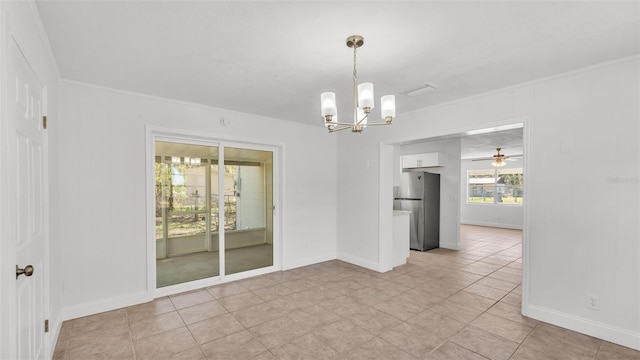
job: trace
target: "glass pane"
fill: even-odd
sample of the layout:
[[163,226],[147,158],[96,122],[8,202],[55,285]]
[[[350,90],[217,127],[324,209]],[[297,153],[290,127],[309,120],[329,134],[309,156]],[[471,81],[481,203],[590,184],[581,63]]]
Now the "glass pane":
[[225,147],[224,215],[225,233],[225,274],[231,274],[273,265],[273,153],[269,151],[263,151]]
[[523,168],[513,168],[509,169],[498,169],[498,179],[496,183],[497,190],[496,191],[497,195],[496,200],[497,203],[508,204],[516,204],[521,205],[523,202]]
[[[216,147],[163,142],[156,142],[156,249],[157,287],[161,287],[215,276],[219,275],[219,257],[217,237],[212,230],[213,217],[211,215],[214,211],[207,199],[212,198],[210,171],[211,165],[217,163],[218,151]],[[215,183],[217,189],[217,177]]]
[[486,170],[468,170],[468,203],[494,203],[495,183],[495,171],[491,168]]
[[[236,220],[237,204],[236,190],[238,182],[238,166],[224,166],[224,208],[225,230],[236,230]],[[219,169],[218,165],[213,165],[211,168],[212,190],[211,203],[212,201],[212,230],[217,232],[219,228],[218,211],[218,183]]]

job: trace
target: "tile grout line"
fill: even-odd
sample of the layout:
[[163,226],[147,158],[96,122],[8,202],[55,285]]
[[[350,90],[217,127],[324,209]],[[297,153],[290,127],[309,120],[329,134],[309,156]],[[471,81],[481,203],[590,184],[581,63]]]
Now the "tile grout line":
[[[211,296],[212,300],[189,305],[181,309],[177,309],[171,297],[166,297],[173,308],[172,312],[176,312],[183,326],[187,328],[192,339],[196,340],[193,333],[186,322],[181,310],[211,302],[216,302],[241,325],[242,329],[246,331],[265,348],[260,354],[268,353],[276,358],[276,354],[273,350],[314,332],[318,329],[335,323],[342,319],[346,319],[359,329],[371,336],[368,340],[356,346],[349,348],[342,353],[323,341],[324,345],[343,355],[348,354],[375,339],[385,340],[380,336],[390,329],[404,324],[421,328],[423,326],[408,322],[427,311],[431,311],[441,316],[458,321],[462,324],[461,328],[449,336],[442,338],[435,337],[439,343],[426,354],[431,354],[466,329],[471,328],[479,329],[500,339],[511,342],[515,341],[471,324],[480,317],[487,314],[503,320],[516,323],[522,326],[525,332],[528,328],[528,333],[523,338],[508,358],[514,358],[517,353],[521,351],[534,332],[543,329],[542,322],[536,322],[532,325],[528,323],[510,319],[517,313],[511,307],[520,307],[513,304],[521,294],[521,282],[517,284],[491,276],[503,270],[510,269],[505,275],[520,271],[517,266],[510,267],[515,264],[521,264],[521,257],[504,264],[496,264],[485,261],[488,257],[519,247],[515,244],[501,250],[502,246],[495,246],[498,251],[481,258],[473,260],[468,264],[442,268],[440,261],[452,261],[456,258],[446,253],[440,253],[433,256],[422,256],[407,263],[412,268],[404,268],[410,270],[384,276],[337,260],[318,264],[310,265],[304,273],[311,274],[294,280],[290,278],[283,281],[279,278],[269,277],[269,274],[259,276],[251,279],[256,281],[262,277],[269,285],[265,285],[252,289],[246,289],[242,292],[248,292],[260,299],[261,303],[248,306],[238,309],[234,312],[229,311],[211,292],[208,288],[204,290]],[[328,301],[338,299],[344,296],[354,302],[385,314],[400,322],[388,329],[376,330],[369,330],[360,326],[352,320],[352,316],[342,317],[338,315],[339,319],[325,324],[315,325],[311,328],[303,327],[304,332],[289,339],[270,349],[250,329],[288,316],[293,312],[286,308],[280,309],[284,312],[275,318],[249,327],[239,321],[236,316],[244,309],[262,304],[268,304],[279,299],[284,299],[291,295],[302,293],[313,296],[311,289],[331,292],[332,296],[323,299]],[[419,305],[420,310],[414,314],[413,310],[408,312],[400,310],[394,312],[393,307],[378,308],[374,305],[383,303],[400,296],[408,294],[419,289],[426,290],[425,295],[432,293],[439,294],[444,293],[448,295],[444,298],[434,295],[438,300],[432,304],[431,296],[425,306]],[[443,313],[436,312],[430,309],[446,300],[461,306],[482,310],[469,321],[460,321],[450,317],[451,312]],[[257,292],[257,290],[281,284],[285,287],[288,282],[301,280],[315,284],[311,288],[299,289],[282,296],[279,292],[271,293]],[[359,290],[368,288],[377,293],[383,293],[386,282],[393,285],[391,295],[386,299],[382,296],[370,302],[365,302],[366,297],[352,295]],[[460,269],[479,262],[499,267],[485,275],[478,274]],[[476,285],[480,285],[497,291],[504,292],[497,300],[468,290],[468,288]],[[130,344],[134,360],[141,357],[136,351],[132,328],[132,318],[125,307],[125,313]],[[474,304],[474,299],[470,297],[453,300],[455,296],[462,293],[480,297],[477,304],[484,304],[484,300],[479,300],[480,298],[490,300],[492,305],[476,307],[465,303]],[[597,339],[597,347],[591,347],[594,359],[607,352],[602,339]],[[72,336],[66,336],[63,359],[71,359],[72,354],[68,351]],[[79,326],[76,330],[83,331],[86,324],[90,325],[86,331],[93,331],[94,327],[93,323],[82,321],[82,330]],[[324,309],[335,314],[336,306],[316,304]],[[195,340],[195,347],[177,352],[181,353],[198,347],[203,356],[202,346],[209,343],[200,344]],[[503,304],[510,307],[501,307],[501,312],[496,314],[489,312],[499,304]],[[511,290],[505,290],[501,282],[516,284]],[[454,342],[458,346],[480,356],[486,357],[480,353]],[[491,245],[486,244],[469,251],[470,256],[475,251]],[[72,331],[79,324],[71,320],[71,326],[68,331]],[[456,283],[449,286],[442,285],[453,279]],[[491,284],[480,283],[488,279],[496,281]],[[433,277],[424,277],[431,271],[436,272]],[[416,284],[414,285],[409,276],[416,276]],[[404,353],[404,350],[393,343],[389,343]],[[145,317],[141,320],[158,316],[154,314]],[[218,340],[237,333],[223,336],[211,341]],[[260,282],[252,282],[252,286],[260,285]],[[487,290],[486,294],[494,296],[493,292]],[[358,295],[366,295],[366,291],[361,291]],[[370,285],[372,280],[375,280],[375,287]],[[200,320],[204,321],[223,314]],[[267,298],[272,296],[276,296],[268,302]],[[298,321],[291,319],[294,323],[301,325]],[[450,277],[447,272],[455,272]],[[319,276],[319,281],[315,281],[315,276]],[[398,301],[406,301],[406,298],[398,299]],[[145,336],[145,338],[157,335],[157,334]],[[508,297],[510,302],[503,301]],[[104,318],[98,318],[99,321],[104,321]],[[475,275],[469,277],[463,274]],[[173,330],[168,330],[160,333],[165,333]],[[429,284],[436,284],[430,288]],[[494,287],[496,284],[502,288]],[[481,292],[485,289],[478,288]],[[405,319],[406,314],[411,314]],[[294,310],[300,309],[296,306]],[[262,293],[263,297],[257,294]],[[299,299],[303,301],[304,297]],[[407,303],[415,303],[411,301]]]

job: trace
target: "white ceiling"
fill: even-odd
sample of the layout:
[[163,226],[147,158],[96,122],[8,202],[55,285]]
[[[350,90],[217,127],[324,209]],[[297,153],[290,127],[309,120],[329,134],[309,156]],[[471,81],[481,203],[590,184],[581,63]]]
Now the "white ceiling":
[[493,131],[481,134],[466,136],[461,137],[461,158],[465,159],[490,158],[497,153],[496,148],[500,147],[502,154],[509,156],[523,155],[523,127],[513,129],[500,131]]
[[[639,53],[640,49],[640,1],[414,1],[410,2],[264,1],[36,1],[63,78],[124,90],[197,103],[259,115],[321,126],[319,96],[322,91],[336,91],[341,118],[346,119],[351,102],[352,50],[345,46],[344,39],[351,34],[364,35],[366,45],[357,51],[359,80],[374,82],[376,95],[396,94],[399,122],[403,113],[487,91]],[[410,98],[398,93],[426,83],[436,85],[437,91]]]

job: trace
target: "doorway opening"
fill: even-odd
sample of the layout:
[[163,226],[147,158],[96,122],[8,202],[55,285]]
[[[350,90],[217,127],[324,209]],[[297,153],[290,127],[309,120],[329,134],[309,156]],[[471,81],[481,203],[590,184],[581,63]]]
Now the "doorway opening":
[[[520,118],[497,122],[483,129],[462,129],[455,132],[426,137],[399,139],[380,144],[381,173],[380,198],[380,267],[382,271],[390,270],[390,264],[382,250],[391,247],[387,239],[391,239],[392,223],[388,209],[392,208],[394,195],[394,186],[398,186],[398,174],[402,171],[401,156],[406,155],[443,151],[446,164],[441,164],[440,172],[447,172],[446,178],[451,181],[450,192],[441,192],[441,205],[440,227],[448,229],[448,233],[440,232],[440,249],[434,252],[462,254],[468,253],[465,260],[475,262],[487,257],[486,262],[502,267],[511,266],[496,276],[518,280],[515,284],[521,284],[522,304],[528,303],[528,269],[527,265],[528,247],[527,210],[529,202],[522,199],[527,193],[527,182],[508,184],[495,183],[495,189],[504,190],[499,204],[490,204],[504,211],[511,211],[510,216],[519,221],[519,226],[496,226],[503,224],[498,222],[479,224],[465,222],[461,226],[462,203],[468,201],[468,182],[466,169],[463,176],[461,139],[474,135],[494,133],[494,135],[519,133],[520,149],[511,149],[507,155],[527,155],[529,130],[525,125],[528,118]],[[520,156],[518,169],[500,172],[512,177],[522,174],[526,177],[529,162],[525,156]],[[501,240],[493,244],[473,241],[479,236],[484,240],[498,233]],[[498,145],[486,144],[489,150],[495,152]],[[500,213],[495,216],[504,221],[508,220],[505,214]],[[487,215],[487,207],[479,209],[480,215]],[[450,146],[443,150],[436,147],[445,145]],[[485,204],[472,204],[480,207]],[[511,205],[508,200],[513,200]],[[483,225],[488,227],[474,226]]]
[[241,146],[230,146],[220,143],[203,145],[162,139],[155,141],[154,168],[154,216],[156,273],[155,288],[161,288],[206,279],[216,278],[274,266],[274,149],[254,149]]

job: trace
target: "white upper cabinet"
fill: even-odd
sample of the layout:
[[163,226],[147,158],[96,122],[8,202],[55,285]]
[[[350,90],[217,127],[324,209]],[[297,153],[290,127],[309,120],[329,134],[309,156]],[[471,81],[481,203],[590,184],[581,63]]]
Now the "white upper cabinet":
[[428,153],[408,155],[402,156],[402,166],[404,169],[421,168],[438,167],[442,166],[441,163],[441,156],[439,152],[431,152],[433,153]]

